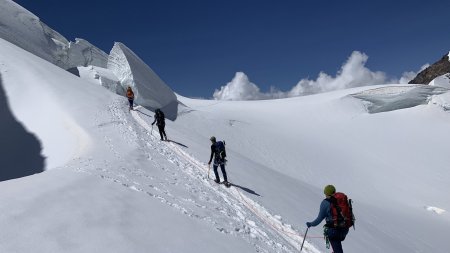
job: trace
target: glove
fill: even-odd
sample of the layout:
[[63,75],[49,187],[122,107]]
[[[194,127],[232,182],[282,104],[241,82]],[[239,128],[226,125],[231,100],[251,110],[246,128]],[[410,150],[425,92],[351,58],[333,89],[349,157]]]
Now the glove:
[[313,225],[309,222],[306,222],[306,226],[309,228]]

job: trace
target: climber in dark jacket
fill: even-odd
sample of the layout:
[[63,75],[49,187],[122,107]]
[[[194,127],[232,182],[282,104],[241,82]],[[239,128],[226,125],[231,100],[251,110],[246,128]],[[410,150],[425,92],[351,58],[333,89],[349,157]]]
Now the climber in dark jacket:
[[230,184],[227,179],[227,174],[225,170],[226,155],[225,146],[224,142],[222,141],[217,142],[215,137],[213,135],[210,139],[211,143],[211,152],[210,159],[208,163],[209,166],[214,158],[213,168],[215,176],[216,179],[214,180],[216,183],[220,183],[220,178],[218,172],[218,166],[220,166],[223,176],[224,180],[222,183],[228,187],[230,186]]
[[165,140],[167,141],[168,140],[165,132],[165,117],[163,112],[159,109],[157,109],[154,116],[155,118],[154,123],[153,121],[152,126],[156,123],[158,127],[161,139],[162,140],[166,139]]

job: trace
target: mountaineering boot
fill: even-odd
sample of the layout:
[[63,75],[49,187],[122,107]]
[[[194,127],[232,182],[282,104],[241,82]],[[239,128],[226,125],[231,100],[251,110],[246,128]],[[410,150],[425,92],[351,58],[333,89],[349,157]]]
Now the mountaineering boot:
[[227,181],[223,181],[222,183],[227,187],[230,187],[231,185],[232,184]]
[[213,181],[215,182],[219,184],[220,184],[220,179],[217,179],[217,178]]

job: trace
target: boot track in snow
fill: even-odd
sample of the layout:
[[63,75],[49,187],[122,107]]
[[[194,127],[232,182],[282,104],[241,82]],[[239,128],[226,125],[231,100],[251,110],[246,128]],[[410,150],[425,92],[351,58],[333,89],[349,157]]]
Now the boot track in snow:
[[[245,195],[236,187],[232,187],[228,188],[224,187],[215,187],[218,194],[220,194],[224,200],[234,207],[238,207],[238,205],[230,203],[232,200],[237,201],[240,205],[244,206],[257,217],[265,225],[285,240],[292,247],[298,251],[300,248],[303,237],[300,233],[293,229],[291,225],[283,223],[280,216],[273,215],[262,206]],[[193,173],[188,173],[195,177],[199,177],[200,176],[203,182],[211,187],[214,185],[221,186],[205,177],[208,171],[208,167],[180,147],[170,142],[161,142],[161,144],[166,146],[179,157],[187,161],[190,165],[198,170],[201,174],[194,175]],[[147,130],[154,139],[155,140],[158,138],[153,135],[152,127],[143,119],[139,115],[136,110],[139,106],[130,112],[132,116],[140,126]],[[320,252],[315,247],[308,243],[306,243],[303,249],[304,252]],[[250,223],[251,226],[256,224],[252,221],[245,221],[246,217],[242,217],[244,223],[245,222]],[[287,248],[278,246],[278,248],[283,248],[284,251],[291,252]],[[223,188],[219,191],[217,188]]]

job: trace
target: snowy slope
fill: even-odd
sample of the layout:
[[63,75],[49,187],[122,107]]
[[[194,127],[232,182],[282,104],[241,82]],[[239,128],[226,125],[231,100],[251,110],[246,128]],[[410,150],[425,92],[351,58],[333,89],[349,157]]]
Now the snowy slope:
[[434,86],[438,86],[448,88],[450,88],[450,73],[437,77],[430,82],[429,85]]
[[[207,147],[195,146],[198,139],[206,140],[211,135],[226,139],[230,156],[229,168],[231,177],[262,195],[261,203],[276,210],[292,224],[301,225],[315,218],[324,185],[332,183],[340,190],[349,194],[356,202],[357,230],[350,232],[349,239],[344,244],[347,252],[446,252],[445,243],[439,235],[446,234],[450,231],[449,201],[447,197],[449,177],[447,166],[450,162],[447,152],[448,134],[450,115],[441,108],[449,101],[448,93],[424,86],[411,93],[411,86],[381,88],[361,88],[305,97],[279,100],[248,102],[200,101],[183,98],[178,99],[189,107],[183,116],[178,117],[176,131],[180,131],[180,126],[190,126],[176,136],[189,146],[193,145],[201,150],[197,155],[207,154]],[[375,102],[380,107],[395,109],[384,113],[369,114],[365,106],[370,100],[355,99],[356,95],[364,91],[366,95],[372,93],[371,103]],[[413,94],[421,94],[423,98],[410,101]],[[318,242],[317,246],[323,250],[323,242]],[[433,210],[447,210],[439,214]],[[317,227],[316,233],[321,233]]]
[[[154,114],[141,107],[129,114],[124,97],[116,96],[100,86],[80,79],[2,40],[0,44],[2,85],[12,114],[41,141],[48,171],[33,176],[0,183],[2,207],[2,227],[9,228],[0,232],[0,237],[7,238],[0,246],[3,251],[27,252],[36,248],[43,252],[84,252],[99,249],[111,252],[181,252],[297,252],[305,230],[304,223],[315,218],[325,184],[331,183],[355,200],[356,231],[351,231],[344,245],[346,252],[447,252],[445,242],[439,235],[450,233],[449,203],[446,197],[450,175],[446,166],[450,162],[446,148],[450,138],[447,134],[450,116],[446,111],[450,98],[448,90],[426,86],[384,86],[360,88],[304,97],[277,100],[234,102],[199,100],[177,97],[185,106],[181,106],[176,122],[167,121],[167,132],[172,142],[159,142],[156,131],[151,129]],[[229,159],[227,170],[234,186],[228,190],[207,180],[210,135],[226,140]],[[304,252],[326,252],[320,228],[311,228]],[[383,112],[371,113],[369,104],[392,109]],[[421,94],[421,99],[410,100],[414,94]]]
[[[0,223],[5,229],[0,232],[0,237],[5,239],[0,246],[2,252],[90,252],[97,250],[112,252],[256,252],[293,252],[299,241],[290,243],[259,220],[258,216],[246,208],[244,204],[223,188],[212,184],[189,156],[181,156],[165,143],[160,143],[148,130],[150,121],[142,123],[137,114],[147,117],[152,113],[141,108],[139,112],[129,113],[124,98],[113,94],[102,87],[83,80],[5,41],[0,39],[0,68],[3,86],[11,112],[28,130],[36,135],[42,145],[48,171],[32,176],[0,183],[0,198],[2,202]],[[318,252],[308,244],[309,252]],[[299,236],[299,232],[294,231],[294,236]],[[15,170],[14,165],[6,169]],[[272,218],[280,224],[280,219]]]
[[[0,37],[7,40],[0,39],[0,101],[2,106],[1,179],[30,176],[0,183],[1,219],[0,252],[298,252],[305,230],[305,223],[316,217],[324,185],[331,183],[353,199],[357,222],[344,244],[345,252],[449,252],[443,236],[450,233],[450,202],[448,198],[450,176],[448,151],[450,119],[450,93],[440,78],[433,86],[413,85],[380,85],[287,99],[239,102],[200,100],[176,97],[171,89],[125,45],[116,44],[111,54],[111,64],[104,70],[105,53],[93,51],[90,43],[79,40],[75,55],[67,58],[70,53],[67,40],[40,22],[37,17],[10,1],[0,1]],[[233,186],[229,189],[214,184],[208,177],[209,139],[213,135],[226,142],[229,159],[227,170]],[[167,115],[176,121],[167,121],[167,133],[171,142],[159,142],[158,134],[152,129],[153,113],[141,106],[129,113],[125,99],[112,93],[107,89],[120,93],[119,78],[123,85],[134,85],[138,104],[151,108],[164,107]],[[309,229],[305,252],[329,252],[324,245],[321,227]],[[78,67],[81,79],[42,59],[65,66],[73,59],[85,66],[95,62],[102,67]]]

